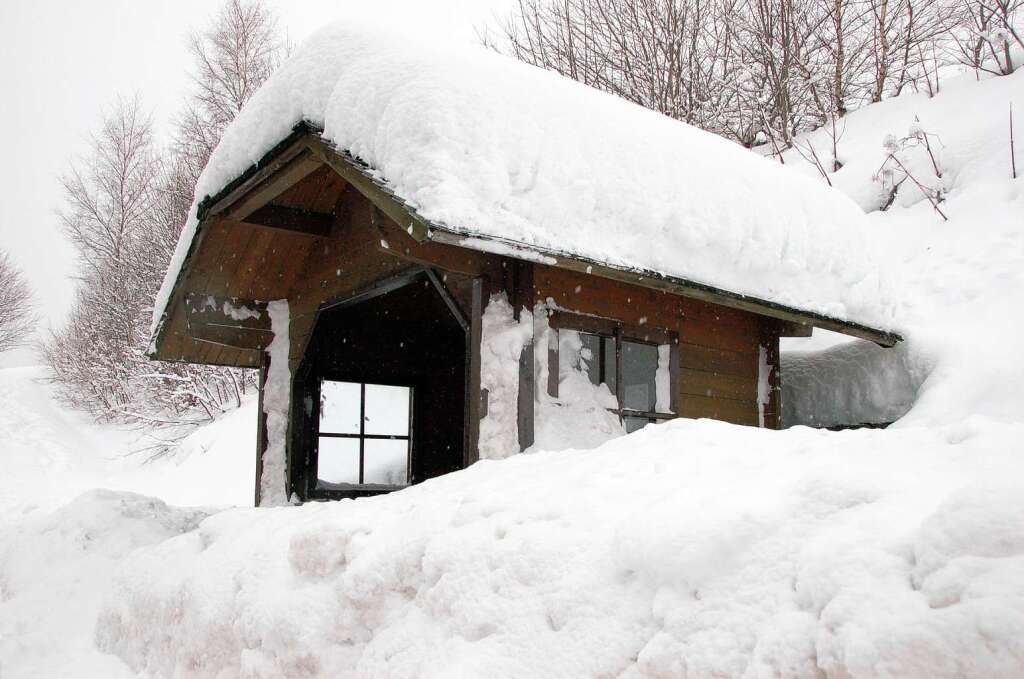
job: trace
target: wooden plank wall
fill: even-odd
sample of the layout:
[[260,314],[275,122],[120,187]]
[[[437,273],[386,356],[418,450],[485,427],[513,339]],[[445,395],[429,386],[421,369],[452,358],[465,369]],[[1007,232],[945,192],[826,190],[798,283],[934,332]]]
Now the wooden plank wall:
[[[619,320],[633,326],[658,328],[678,333],[680,338],[678,399],[680,415],[692,418],[707,417],[740,424],[757,426],[759,422],[757,395],[759,367],[759,347],[762,341],[770,341],[775,323],[765,324],[757,315],[599,277],[536,264],[534,272],[535,302],[542,303],[549,299],[559,308],[577,313]],[[766,425],[773,426],[775,421],[766,419]]]

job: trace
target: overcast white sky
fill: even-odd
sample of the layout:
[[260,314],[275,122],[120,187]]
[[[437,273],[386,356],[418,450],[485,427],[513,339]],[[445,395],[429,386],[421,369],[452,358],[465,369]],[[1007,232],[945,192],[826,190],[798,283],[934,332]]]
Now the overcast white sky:
[[[85,152],[90,131],[96,128],[104,113],[117,96],[138,93],[153,112],[159,128],[164,128],[178,109],[188,89],[186,39],[190,31],[202,29],[221,4],[216,0],[0,0],[0,143],[5,161],[0,164],[0,248],[8,251],[34,285],[44,326],[61,323],[73,291],[73,254],[62,238],[55,215],[62,199],[58,179],[72,158]],[[508,10],[510,0],[270,0],[291,42],[298,43],[318,27],[334,19],[353,18],[405,25],[443,40],[475,41],[475,29]],[[0,354],[0,368],[39,362],[28,349]]]

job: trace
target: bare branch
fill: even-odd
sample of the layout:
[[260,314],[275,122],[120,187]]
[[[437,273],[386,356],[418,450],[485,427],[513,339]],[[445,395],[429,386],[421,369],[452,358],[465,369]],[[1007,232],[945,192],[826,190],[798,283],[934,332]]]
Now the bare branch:
[[17,268],[7,253],[0,250],[0,352],[6,351],[24,343],[35,326],[36,321],[30,287],[22,272]]

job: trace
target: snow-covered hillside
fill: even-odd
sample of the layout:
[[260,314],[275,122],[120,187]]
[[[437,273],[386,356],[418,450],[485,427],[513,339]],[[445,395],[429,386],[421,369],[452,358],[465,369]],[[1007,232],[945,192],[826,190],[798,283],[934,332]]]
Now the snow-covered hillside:
[[[700,421],[673,421],[582,451],[540,452],[480,464],[385,497],[275,509],[183,510],[128,493],[91,493],[52,513],[33,511],[0,531],[0,677],[152,675],[214,677],[426,676],[820,677],[1024,677],[1024,409],[1020,303],[1024,296],[1024,179],[1010,180],[1005,115],[1010,98],[1024,112],[1024,71],[975,84],[969,76],[948,81],[934,100],[913,93],[850,115],[839,148],[844,167],[831,179],[863,206],[871,203],[885,134],[905,135],[917,115],[921,129],[939,136],[946,223],[905,183],[890,210],[871,214],[872,236],[899,271],[900,319],[909,341],[892,351],[847,343],[787,360],[790,418],[874,420],[908,414],[887,430],[831,432],[800,427],[778,432]],[[21,508],[49,466],[31,458],[34,445],[63,460],[76,444],[56,418],[69,415],[11,390],[0,418],[4,439],[20,441],[15,460],[38,471],[0,488]],[[250,410],[246,423],[206,432],[210,445],[252,435]],[[250,465],[240,479],[226,466],[214,474],[251,492]],[[925,160],[911,152],[905,159],[912,169]],[[241,449],[251,465],[251,439]],[[25,430],[51,432],[31,440]],[[825,150],[824,130],[813,138]]]
[[[1018,131],[1016,155],[1018,178],[1012,181],[1009,140],[1009,109],[1012,101],[1018,130],[1024,127],[1024,69],[1011,76],[976,81],[972,73],[943,80],[939,96],[911,93],[856,111],[839,124],[838,156],[844,167],[830,176],[832,183],[870,211],[871,235],[888,261],[884,263],[897,279],[900,322],[908,341],[895,351],[885,351],[862,342],[845,343],[819,355],[798,352],[784,357],[784,419],[789,423],[830,424],[890,421],[912,409],[901,425],[950,423],[980,413],[1008,422],[1020,422],[1024,411],[1024,363],[1019,358],[1024,322],[1019,311],[1024,298],[1024,148]],[[883,201],[884,185],[875,179],[886,158],[886,137],[902,138],[914,132],[927,134],[942,178],[937,176],[928,153],[920,145],[895,154],[923,185],[942,189],[944,221],[912,181],[904,181],[888,211],[876,211]],[[825,127],[800,142],[806,156],[809,143],[828,163],[831,145],[831,131]],[[812,166],[791,150],[786,162],[819,177]],[[787,348],[799,351],[804,340],[793,340]]]

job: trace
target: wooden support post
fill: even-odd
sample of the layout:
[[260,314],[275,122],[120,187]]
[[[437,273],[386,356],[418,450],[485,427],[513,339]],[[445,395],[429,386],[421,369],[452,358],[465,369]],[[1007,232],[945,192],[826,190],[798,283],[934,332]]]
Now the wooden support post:
[[670,347],[669,363],[670,385],[670,399],[669,408],[671,412],[677,415],[680,413],[680,391],[681,387],[680,380],[681,353],[682,349],[677,333],[672,333]]
[[532,340],[524,346],[520,356],[519,367],[519,384],[517,402],[517,420],[518,440],[520,451],[525,450],[534,444],[534,348],[534,341]]
[[[535,440],[534,419],[535,377],[535,342],[532,338],[522,349],[519,364],[519,385],[517,399],[517,426],[519,449],[523,451],[532,446]],[[533,338],[538,336],[537,321],[535,311],[533,268],[533,263],[515,260],[513,266],[512,304],[514,318],[520,321],[520,315],[524,310],[533,317]]]
[[769,376],[770,397],[768,410],[773,415],[768,426],[775,429],[783,429],[782,414],[782,380],[781,361],[780,342],[778,337],[774,337],[769,346],[768,353],[768,359],[773,368]]
[[261,498],[261,481],[263,466],[263,458],[267,445],[267,418],[264,409],[264,391],[271,360],[269,354],[261,351],[261,361],[258,374],[258,400],[256,462],[254,496],[254,506],[260,506]]
[[[782,429],[782,386],[780,344],[780,330],[778,324],[768,321],[763,321],[761,327],[760,347],[759,352],[764,352],[763,361],[769,370],[767,378],[768,382],[768,398],[766,403],[759,404],[758,408],[763,408],[763,427],[773,429]],[[761,364],[761,358],[759,354],[759,380],[761,370],[765,369]]]
[[548,328],[547,365],[547,389],[548,395],[554,398],[558,398],[559,386],[559,331],[557,327]]
[[[615,390],[617,402],[620,409],[625,407],[625,381],[623,377],[622,363],[623,359],[622,351],[623,343],[623,330],[620,324],[616,324],[614,329],[615,355]],[[620,412],[619,418],[621,422],[625,422]],[[604,381],[604,375],[601,380]]]
[[471,284],[471,302],[467,329],[466,368],[465,438],[464,465],[468,466],[479,460],[479,439],[481,412],[481,351],[483,300],[483,282],[481,278],[474,278]]

